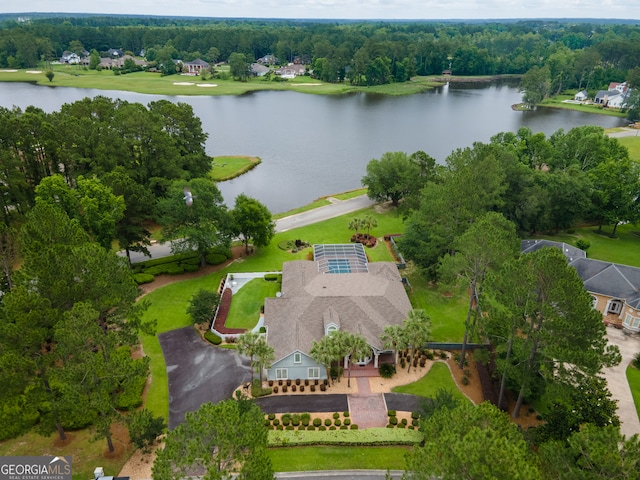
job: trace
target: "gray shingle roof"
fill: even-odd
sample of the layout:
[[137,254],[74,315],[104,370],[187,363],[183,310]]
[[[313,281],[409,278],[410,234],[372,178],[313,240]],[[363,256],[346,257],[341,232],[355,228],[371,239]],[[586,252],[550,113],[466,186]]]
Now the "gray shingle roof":
[[369,263],[369,273],[325,274],[318,272],[315,262],[301,260],[284,263],[283,270],[282,297],[265,299],[264,321],[268,331],[268,342],[275,350],[275,356],[278,360],[296,350],[308,353],[314,342],[323,338],[327,323],[337,323],[341,330],[361,334],[372,347],[382,349],[380,337],[385,326],[401,324],[411,309],[411,305],[395,264],[390,262]]
[[551,247],[560,248],[567,258],[569,264],[575,268],[587,291],[605,296],[624,299],[628,305],[636,309],[640,308],[640,268],[608,262],[586,258],[586,252],[565,243],[543,240],[522,240],[521,245],[521,253],[529,253],[544,247]]

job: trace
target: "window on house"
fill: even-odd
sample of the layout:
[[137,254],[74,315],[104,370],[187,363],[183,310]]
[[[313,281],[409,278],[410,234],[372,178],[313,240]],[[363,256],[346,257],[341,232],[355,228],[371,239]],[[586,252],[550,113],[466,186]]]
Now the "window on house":
[[633,317],[632,315],[628,314],[627,314],[623,323],[624,326],[636,329],[640,327],[640,318]]
[[621,312],[622,308],[622,302],[619,300],[614,300],[610,302],[609,306],[608,313],[612,313],[617,314]]
[[329,336],[334,332],[338,330],[337,326],[332,324],[327,327],[326,335]]
[[288,379],[288,369],[284,368],[277,368],[275,372],[276,374],[276,378],[277,380],[284,379],[282,380]]
[[294,354],[294,363],[297,364],[301,363],[302,361],[301,353],[297,352],[295,353]]
[[320,370],[319,367],[312,367],[308,368],[308,378],[311,379],[318,379],[320,374]]

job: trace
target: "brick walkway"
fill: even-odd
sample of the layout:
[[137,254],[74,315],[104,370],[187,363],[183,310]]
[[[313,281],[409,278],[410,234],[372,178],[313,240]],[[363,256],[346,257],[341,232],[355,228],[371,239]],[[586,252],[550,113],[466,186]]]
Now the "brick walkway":
[[371,394],[368,378],[357,378],[358,390],[358,394],[351,394],[347,396],[352,423],[357,424],[360,429],[375,427],[385,427],[388,419],[386,403],[383,394]]

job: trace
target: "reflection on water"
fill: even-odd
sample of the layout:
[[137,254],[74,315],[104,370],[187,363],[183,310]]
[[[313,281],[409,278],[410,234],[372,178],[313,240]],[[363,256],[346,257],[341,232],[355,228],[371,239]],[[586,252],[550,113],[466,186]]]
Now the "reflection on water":
[[228,205],[232,205],[236,195],[243,193],[258,199],[275,212],[285,211],[326,195],[360,187],[367,162],[389,151],[413,152],[423,150],[441,162],[455,149],[467,147],[478,141],[485,142],[498,132],[515,131],[524,126],[549,135],[561,127],[567,130],[579,125],[594,124],[608,128],[625,124],[623,119],[573,111],[541,108],[532,112],[516,112],[511,109],[512,104],[520,102],[521,95],[512,81],[490,83],[452,84],[419,94],[397,97],[359,93],[340,96],[309,95],[293,92],[262,92],[235,97],[145,95],[127,92],[37,86],[28,84],[0,83],[0,105],[5,107],[34,105],[48,112],[58,110],[62,104],[100,95],[146,104],[161,99],[190,104],[209,135],[206,151],[211,155],[258,155],[263,161],[257,168],[239,178],[219,184]]

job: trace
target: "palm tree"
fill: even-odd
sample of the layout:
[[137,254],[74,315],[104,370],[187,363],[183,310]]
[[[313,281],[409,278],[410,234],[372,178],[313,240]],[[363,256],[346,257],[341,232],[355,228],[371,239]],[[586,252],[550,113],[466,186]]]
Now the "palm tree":
[[362,220],[361,227],[367,230],[367,236],[369,239],[370,235],[370,230],[373,228],[377,227],[377,221],[374,217],[370,215],[366,215]]
[[314,342],[310,351],[309,354],[317,363],[323,365],[326,370],[327,379],[331,378],[330,373],[331,363],[341,356],[336,352],[336,342],[332,339],[334,335],[329,336],[325,336],[320,340]]
[[259,369],[259,375],[261,385],[262,383],[262,374],[264,368],[270,368],[271,365],[275,358],[275,353],[274,348],[267,343],[264,336],[260,336],[255,344],[254,351],[256,365]]
[[394,365],[397,365],[398,361],[398,355],[399,351],[407,347],[407,343],[404,336],[403,329],[401,325],[387,325],[384,329],[381,339],[385,348],[392,348],[394,351]]
[[[349,356],[349,360],[352,364],[352,359],[359,359],[367,356],[371,354],[371,348],[362,335],[349,333],[345,331],[341,343],[345,353],[345,357]],[[350,380],[351,368],[348,368],[348,387],[350,387]],[[346,362],[345,358],[345,368],[347,368]]]
[[361,228],[363,228],[363,220],[357,217],[354,217],[349,223],[348,228],[355,231],[355,236],[357,237]]
[[411,351],[411,357],[409,363],[408,372],[409,374],[412,362],[418,349],[425,344],[431,339],[431,322],[429,317],[423,309],[413,309],[408,312],[407,318],[403,322],[402,330],[404,339]]
[[260,338],[260,334],[258,333],[249,331],[241,335],[237,339],[237,349],[240,354],[246,355],[250,357],[251,378],[253,381],[254,365],[254,358],[256,355],[258,342]]

